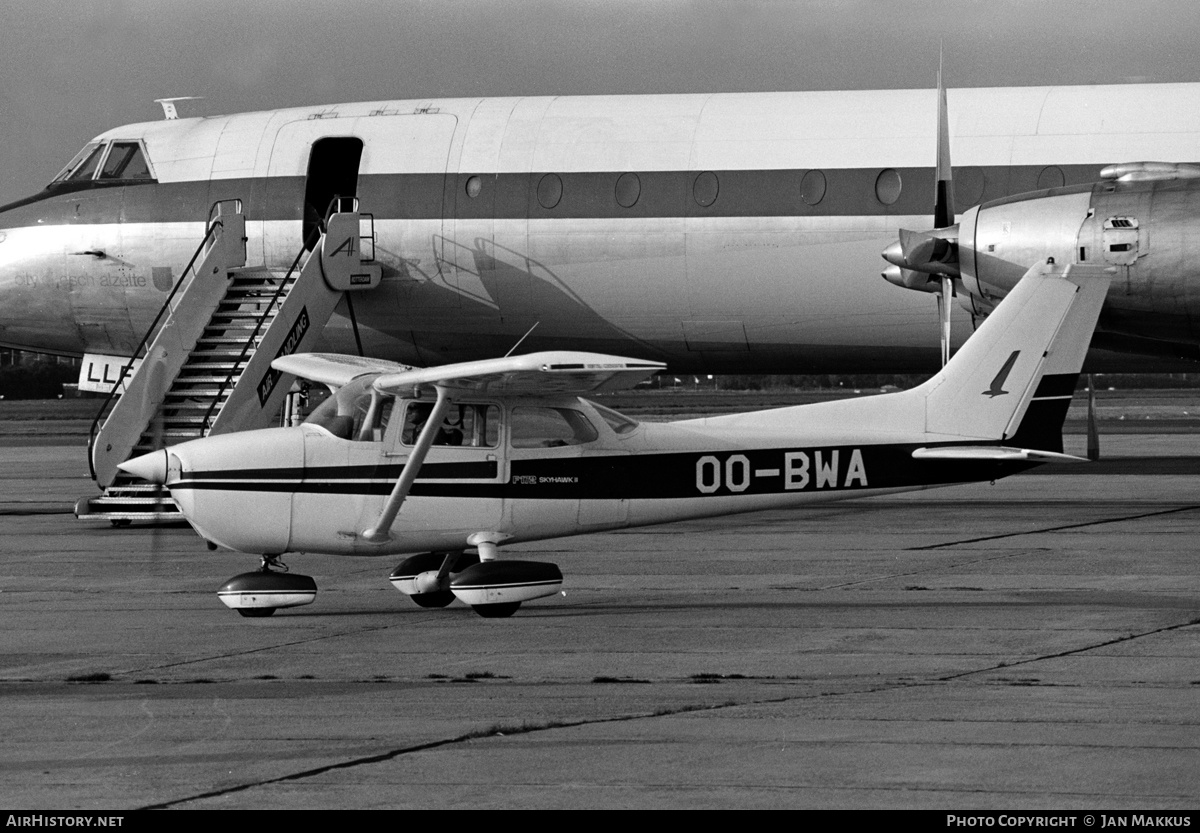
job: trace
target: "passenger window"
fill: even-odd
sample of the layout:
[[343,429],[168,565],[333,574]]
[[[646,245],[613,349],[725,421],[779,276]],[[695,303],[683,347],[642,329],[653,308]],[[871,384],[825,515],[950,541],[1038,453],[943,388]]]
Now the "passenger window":
[[151,179],[150,172],[144,156],[138,143],[134,142],[114,142],[103,168],[98,178],[102,180],[109,179]]
[[[435,446],[473,447],[478,448],[497,446],[499,441],[500,412],[498,406],[492,405],[452,402],[433,442]],[[404,445],[414,445],[432,412],[433,403],[414,402],[409,404],[405,417],[401,440]]]
[[545,448],[578,445],[593,441],[598,437],[597,431],[583,413],[572,409],[548,407],[516,407],[512,413],[512,448]]

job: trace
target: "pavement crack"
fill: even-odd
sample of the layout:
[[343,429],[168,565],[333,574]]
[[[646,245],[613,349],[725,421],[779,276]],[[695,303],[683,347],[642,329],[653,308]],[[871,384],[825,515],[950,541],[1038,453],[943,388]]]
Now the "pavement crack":
[[136,808],[140,810],[167,809],[192,802],[227,796],[270,785],[299,781],[332,772],[390,761],[407,755],[460,744],[474,740],[524,735],[560,729],[610,724],[704,712],[714,712],[732,708],[772,705],[800,700],[813,700],[832,696],[863,695],[924,684],[918,681],[900,681],[845,691],[821,691],[764,698],[753,698],[743,701],[728,700],[720,703],[694,703],[647,712],[574,720],[562,720],[514,725],[497,724],[485,729],[474,730],[449,738],[403,747],[271,778],[254,781]]
[[1199,624],[1197,619],[1152,629],[1141,633],[1131,634],[1076,648],[1004,663],[937,678],[937,682],[945,682],[978,674],[1011,669],[1038,662],[1086,653],[1095,650],[1189,627]]
[[558,729],[623,722],[700,711],[720,709],[749,704],[726,702],[718,704],[693,704],[647,713],[640,713],[588,719],[553,721],[542,723],[514,725],[496,725],[485,729],[472,731],[450,738],[404,747],[272,778],[255,781],[137,808],[141,810],[165,809],[196,801],[235,794],[259,787],[302,780],[331,772],[390,761],[402,756],[468,742],[472,740],[528,734]]
[[1046,533],[1087,527],[1165,515],[1200,509],[1196,504],[1168,509],[1104,519],[1055,526],[1038,529],[1011,532],[928,545],[905,548],[908,552],[922,551],[1020,536]]
[[348,637],[390,629],[392,624],[360,628],[356,630],[325,634],[308,638],[270,644],[248,649],[208,655],[140,668],[128,669],[121,673],[130,674],[141,673],[179,667],[217,660],[249,655],[262,652],[319,642],[330,639]]

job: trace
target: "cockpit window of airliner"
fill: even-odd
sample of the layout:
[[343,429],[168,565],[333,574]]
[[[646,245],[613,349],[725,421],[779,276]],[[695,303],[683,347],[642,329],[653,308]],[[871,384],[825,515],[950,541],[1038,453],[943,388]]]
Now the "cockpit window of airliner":
[[102,180],[114,179],[127,180],[150,179],[151,175],[148,165],[139,144],[135,142],[114,142],[98,178]]
[[90,144],[83,149],[59,175],[54,181],[77,180],[84,180],[91,179],[94,174],[104,150],[104,145],[98,144]]
[[141,143],[136,141],[118,141],[110,143],[95,143],[87,145],[59,174],[51,184],[70,183],[76,187],[88,182],[123,183],[134,181],[154,182],[153,174]]

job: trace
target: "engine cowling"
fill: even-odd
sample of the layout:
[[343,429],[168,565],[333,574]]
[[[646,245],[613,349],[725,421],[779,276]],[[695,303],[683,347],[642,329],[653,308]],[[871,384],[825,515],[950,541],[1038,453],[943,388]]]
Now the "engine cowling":
[[984,204],[966,211],[960,219],[959,258],[962,286],[980,312],[993,305],[1009,291],[1033,263],[1050,256],[1060,263],[1102,263],[1116,269],[1095,343],[1109,342],[1136,351],[1200,358],[1200,314],[1200,181],[1171,174],[1168,178],[1147,178],[1154,172],[1139,169],[1139,177],[1034,192]]

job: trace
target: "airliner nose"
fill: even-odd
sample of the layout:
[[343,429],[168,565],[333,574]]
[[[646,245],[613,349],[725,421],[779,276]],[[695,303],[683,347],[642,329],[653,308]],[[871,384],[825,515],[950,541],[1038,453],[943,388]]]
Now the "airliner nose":
[[168,463],[168,452],[164,449],[152,452],[119,464],[118,468],[130,474],[155,484],[164,484],[167,477]]

